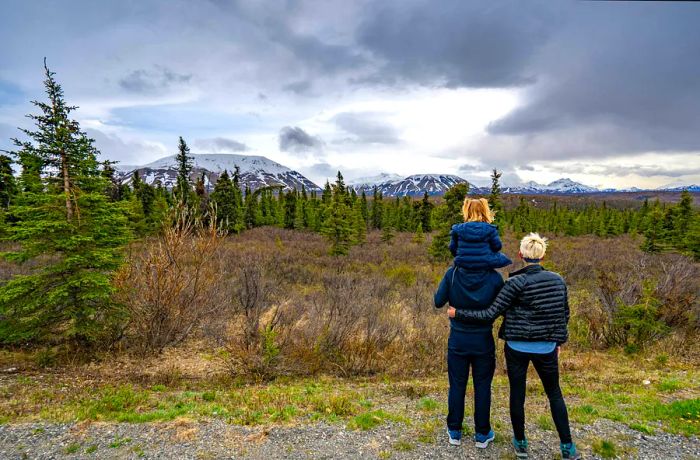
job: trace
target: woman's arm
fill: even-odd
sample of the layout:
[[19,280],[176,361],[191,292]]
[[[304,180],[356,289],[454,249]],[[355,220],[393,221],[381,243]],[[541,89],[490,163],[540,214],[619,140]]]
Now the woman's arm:
[[505,284],[489,308],[482,310],[468,310],[462,309],[454,311],[454,317],[457,321],[471,323],[475,322],[490,323],[512,306],[520,293],[522,287],[520,279],[514,278],[505,283]]

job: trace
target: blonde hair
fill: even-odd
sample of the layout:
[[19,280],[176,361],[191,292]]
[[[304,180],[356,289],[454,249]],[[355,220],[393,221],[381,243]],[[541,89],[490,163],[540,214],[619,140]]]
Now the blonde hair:
[[463,217],[465,222],[484,222],[489,223],[493,222],[495,213],[491,211],[487,200],[483,198],[475,199],[465,198],[462,208]]
[[546,252],[547,247],[546,238],[542,237],[537,233],[530,233],[521,240],[520,247],[520,253],[523,258],[537,260],[542,259]]

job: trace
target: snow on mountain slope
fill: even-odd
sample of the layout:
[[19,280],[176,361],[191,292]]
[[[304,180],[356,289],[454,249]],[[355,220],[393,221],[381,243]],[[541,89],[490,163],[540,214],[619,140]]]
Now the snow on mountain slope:
[[[193,160],[193,170],[191,176],[193,181],[204,174],[206,184],[208,189],[212,189],[220,174],[226,169],[231,175],[237,165],[240,169],[241,181],[242,188],[249,187],[253,190],[268,186],[282,186],[287,189],[300,189],[304,187],[308,190],[320,190],[318,186],[298,172],[262,156],[230,154],[192,154]],[[129,183],[133,172],[138,170],[143,180],[150,184],[159,183],[167,188],[172,188],[177,182],[177,164],[175,155],[170,155],[145,165],[117,165],[116,168],[123,182]]]
[[502,186],[503,193],[526,194],[569,194],[592,193],[598,192],[598,189],[579,183],[567,178],[562,178],[545,185],[531,181],[518,185],[509,186],[507,185]]
[[357,178],[352,180],[348,181],[348,185],[354,186],[355,188],[360,187],[364,188],[367,187],[371,188],[375,185],[383,184],[392,183],[402,180],[404,177],[397,174],[391,173],[380,173],[380,174],[373,176]]

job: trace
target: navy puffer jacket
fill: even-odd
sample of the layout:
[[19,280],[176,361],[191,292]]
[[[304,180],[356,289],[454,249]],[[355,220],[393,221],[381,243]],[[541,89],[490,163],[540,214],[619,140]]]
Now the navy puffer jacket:
[[472,271],[500,268],[511,264],[512,262],[509,258],[500,252],[502,245],[496,226],[483,222],[468,222],[454,225],[451,231],[450,251],[454,257],[454,264]]

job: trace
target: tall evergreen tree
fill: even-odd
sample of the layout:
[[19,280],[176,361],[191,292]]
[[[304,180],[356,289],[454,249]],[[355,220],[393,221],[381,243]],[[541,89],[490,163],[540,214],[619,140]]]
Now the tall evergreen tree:
[[190,177],[193,167],[193,158],[190,154],[190,150],[183,138],[180,135],[178,143],[178,152],[176,156],[177,168],[178,173],[175,193],[176,197],[182,204],[186,205],[190,204],[192,192],[192,187],[190,181]]
[[104,193],[106,182],[100,171],[93,143],[69,115],[75,108],[66,104],[62,89],[45,63],[45,86],[48,102],[32,101],[41,113],[28,116],[35,122],[35,130],[22,130],[30,140],[20,142],[15,139],[15,145],[20,149],[15,154],[23,165],[25,191],[10,208],[17,220],[8,228],[11,239],[20,243],[20,250],[4,255],[11,260],[22,262],[42,256],[42,267],[26,275],[18,275],[0,287],[0,343],[17,343],[31,341],[65,341],[78,346],[94,345],[120,318],[120,311],[111,302],[111,274],[121,263],[121,250],[129,237],[128,224],[123,210],[118,204],[109,202]]
[[491,191],[488,199],[490,208],[495,214],[494,225],[502,226],[504,222],[504,218],[503,214],[504,210],[501,194],[500,179],[502,176],[502,172],[499,172],[494,168],[491,175],[491,179],[492,183],[491,187]]
[[4,155],[0,155],[0,210],[7,210],[9,207],[12,199],[17,192],[17,185],[14,176],[12,166],[13,163],[11,157]]
[[434,205],[430,201],[428,193],[426,191],[421,202],[420,209],[419,213],[420,213],[419,219],[420,221],[422,231],[428,232],[432,231],[432,222],[431,222]]

